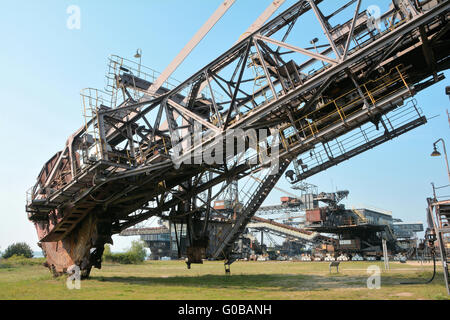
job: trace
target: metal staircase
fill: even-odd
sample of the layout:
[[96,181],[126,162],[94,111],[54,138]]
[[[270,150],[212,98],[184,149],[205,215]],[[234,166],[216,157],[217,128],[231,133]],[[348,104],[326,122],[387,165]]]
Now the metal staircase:
[[450,200],[439,201],[428,199],[429,206],[428,210],[433,221],[434,228],[439,248],[440,256],[443,268],[444,278],[446,286],[447,292],[450,296],[449,280],[450,276],[448,267],[450,251],[450,227],[449,223],[450,213]]
[[352,210],[356,215],[362,224],[368,223],[368,221],[366,217],[358,210],[354,208],[352,208]]
[[319,233],[296,227],[291,226],[284,224],[278,223],[272,220],[269,220],[258,217],[253,217],[251,222],[248,224],[248,228],[251,229],[264,232],[278,236],[287,237],[305,243],[313,244],[319,242],[329,241],[333,241],[334,239],[330,237],[324,236]]
[[234,244],[238,237],[244,232],[247,225],[265,200],[273,188],[287,169],[291,162],[289,159],[285,159],[280,162],[278,173],[271,175],[270,173],[259,186],[250,198],[246,205],[239,215],[230,231],[224,236],[223,240],[211,257],[215,258],[224,257],[226,261],[226,264],[230,265],[234,260],[232,253]]

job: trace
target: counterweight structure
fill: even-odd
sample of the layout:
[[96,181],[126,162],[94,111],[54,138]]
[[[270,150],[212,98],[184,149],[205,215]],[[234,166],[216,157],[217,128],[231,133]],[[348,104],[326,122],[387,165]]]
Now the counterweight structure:
[[[201,263],[203,258],[224,259],[227,266],[234,261],[234,243],[280,178],[293,162],[296,171],[291,180],[296,183],[427,123],[413,96],[444,78],[440,72],[449,68],[450,49],[448,23],[450,5],[449,1],[393,1],[391,7],[377,19],[361,8],[361,0],[353,0],[342,6],[331,0],[304,0],[297,2],[278,16],[244,38],[226,52],[181,83],[172,86],[168,81],[155,92],[156,73],[142,66],[114,56],[110,59],[106,92],[89,88],[81,93],[86,124],[69,138],[63,150],[55,154],[44,166],[35,185],[28,192],[26,210],[35,227],[49,267],[58,275],[75,263],[87,277],[92,267],[100,268],[104,243],[112,243],[111,236],[155,216],[187,229],[187,255],[190,263]],[[243,206],[234,216],[222,217],[210,206],[233,180],[243,186],[238,194]],[[308,34],[324,35],[308,49],[310,39],[304,39],[303,21],[315,21]],[[220,152],[225,145],[221,138],[230,138],[237,147],[230,153]],[[215,161],[205,161],[206,155],[210,155]]]

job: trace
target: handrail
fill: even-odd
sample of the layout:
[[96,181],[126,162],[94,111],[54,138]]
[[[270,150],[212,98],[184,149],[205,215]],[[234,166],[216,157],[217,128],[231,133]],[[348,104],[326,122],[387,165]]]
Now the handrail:
[[[345,109],[363,101],[363,97],[356,98],[342,106],[337,105],[339,100],[358,90],[356,89],[351,90],[335,99],[321,106],[317,109],[294,121],[294,125],[297,124],[302,128],[301,121],[306,122],[309,128],[311,133],[307,134],[303,128],[304,138],[308,138],[314,135],[340,121],[344,121],[359,110],[354,111],[346,114]],[[402,81],[405,87],[409,89],[409,88],[403,75],[400,70],[399,66],[391,68],[390,72],[375,80],[371,80],[359,87],[367,89],[364,98],[370,98],[373,105],[377,102],[394,93],[399,91],[400,89],[394,91],[390,90],[389,94],[374,98],[375,94],[381,91],[391,85],[400,81]],[[327,107],[334,105],[337,110],[311,122],[309,119],[315,114]],[[369,84],[376,83],[390,76],[395,70],[399,74],[389,82],[378,85],[374,88],[369,90],[368,87]],[[328,124],[327,126],[321,128],[321,130],[317,129],[317,124],[327,119],[337,115],[339,116],[338,120]],[[294,137],[294,134],[288,137],[284,136],[284,131],[293,127],[290,123],[280,129],[279,128],[280,135],[286,139]]]
[[367,218],[356,209],[354,208],[352,208],[352,211],[359,217],[362,222],[362,223],[366,223],[368,222]]

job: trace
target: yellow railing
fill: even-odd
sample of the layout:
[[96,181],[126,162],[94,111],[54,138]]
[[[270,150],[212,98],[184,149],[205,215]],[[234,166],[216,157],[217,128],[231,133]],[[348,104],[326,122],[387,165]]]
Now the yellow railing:
[[99,94],[99,90],[89,88],[85,89],[81,92],[81,96],[83,108],[83,114],[85,121],[85,130],[86,134],[92,134],[95,142],[95,149],[97,156],[103,157],[103,142],[100,138],[100,131],[98,119],[98,110],[101,104],[102,98]]
[[352,211],[358,216],[360,221],[363,223],[367,223],[368,221],[366,217],[356,209],[354,208],[352,208]]
[[[255,60],[255,53],[253,53],[249,55],[249,60],[248,67],[252,67],[253,76],[254,76],[253,92],[252,95],[254,101],[255,99],[255,93],[260,91],[264,86],[267,82],[267,79],[262,66],[258,64]],[[262,97],[263,97],[265,101],[264,103],[266,103],[270,100],[268,99],[266,90],[265,90],[261,93],[263,93]]]
[[[381,100],[405,88],[409,89],[404,75],[401,71],[401,65],[391,69],[389,72],[377,79],[369,81],[358,88],[363,92],[363,97],[359,95],[357,88],[351,90],[331,101],[323,105],[314,111],[294,121],[294,126],[290,123],[279,130],[280,142],[286,151],[289,147],[297,143],[296,137],[297,133],[303,138],[307,139],[317,134],[335,124],[339,122],[344,122],[355,113],[360,112],[361,108],[354,108],[366,100],[369,104],[374,105]],[[330,111],[325,115],[314,120],[309,119],[333,105],[334,112]],[[346,98],[352,93],[356,95],[356,98],[348,102]],[[259,148],[258,148],[256,157],[260,158],[261,156]],[[202,143],[208,138],[202,137]],[[284,132],[289,130],[289,136]],[[192,150],[185,150],[186,154]],[[164,138],[163,142],[167,152]],[[332,120],[333,116],[337,120]]]
[[[375,80],[371,80],[357,88],[349,91],[335,99],[323,105],[317,109],[294,121],[294,127],[291,122],[279,130],[282,142],[286,149],[293,144],[297,143],[296,136],[296,130],[303,138],[307,139],[313,136],[339,122],[345,122],[345,120],[362,109],[350,110],[354,107],[366,101],[373,106],[378,102],[383,99],[405,88],[409,89],[405,76],[400,70],[401,66],[397,66],[381,77]],[[326,115],[314,120],[311,120],[322,111],[331,106],[336,110],[333,112],[327,112]],[[356,94],[358,97],[346,103],[346,98],[352,94]],[[288,136],[285,135],[285,131],[292,128],[292,133]],[[363,92],[363,97],[358,94],[359,89]],[[384,91],[389,91],[385,94],[383,94]],[[398,86],[399,82],[403,85]],[[332,121],[333,116],[336,120]],[[388,88],[392,86],[396,88]]]
[[396,24],[395,19],[397,16],[397,15],[401,14],[401,11],[397,10],[396,10],[392,16],[390,17],[392,18],[387,18],[386,21],[389,24],[389,28],[385,31],[392,31],[405,23],[405,22],[409,20],[406,18],[403,19],[398,21]]
[[[141,146],[140,144],[139,149],[139,153],[137,157],[138,161],[138,162],[142,163],[146,161],[150,154],[150,158],[153,154],[154,156],[154,151],[157,149],[158,145],[159,144],[156,144],[144,151]],[[164,154],[167,155],[168,155],[168,151],[166,141],[167,140],[163,137],[161,137],[162,142],[163,144]]]

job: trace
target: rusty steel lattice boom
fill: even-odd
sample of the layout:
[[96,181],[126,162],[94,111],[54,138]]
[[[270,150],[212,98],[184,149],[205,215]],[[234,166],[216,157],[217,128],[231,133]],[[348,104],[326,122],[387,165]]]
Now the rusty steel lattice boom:
[[[87,277],[92,267],[100,267],[104,244],[113,242],[110,237],[151,217],[159,217],[183,228],[189,243],[186,254],[189,263],[201,263],[203,258],[224,259],[228,265],[233,262],[233,248],[235,241],[292,162],[296,169],[296,181],[302,180],[426,123],[426,119],[412,96],[444,78],[440,72],[449,68],[450,39],[448,21],[450,5],[448,1],[412,1],[394,0],[389,10],[382,14],[378,25],[361,7],[361,0],[353,0],[343,6],[324,0],[298,2],[258,29],[253,29],[233,47],[183,82],[174,85],[172,80],[138,64],[116,56],[110,58],[106,91],[90,89],[82,91],[85,125],[70,137],[63,151],[59,152],[46,163],[28,196],[26,209],[30,220],[36,225],[41,246],[46,253],[48,265],[57,275],[76,263]],[[257,136],[257,148],[244,141],[245,147],[225,157],[217,153],[224,142],[217,138],[231,136],[237,130],[265,130],[271,134]],[[236,179],[240,184],[240,197],[244,205],[231,216],[222,216],[209,205]],[[307,17],[314,19],[325,44],[302,48],[298,29]],[[212,163],[196,162],[196,155],[208,152],[223,160]],[[341,24],[333,26],[331,22],[340,17]],[[189,145],[192,136],[197,143]]]

